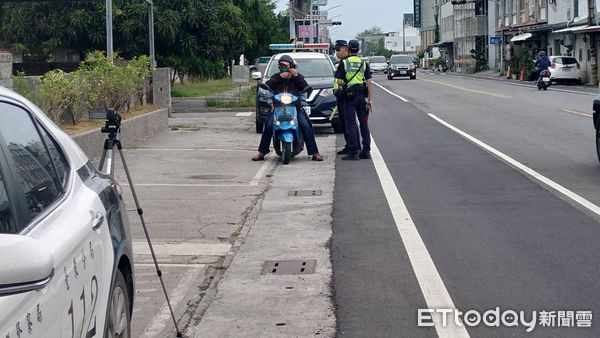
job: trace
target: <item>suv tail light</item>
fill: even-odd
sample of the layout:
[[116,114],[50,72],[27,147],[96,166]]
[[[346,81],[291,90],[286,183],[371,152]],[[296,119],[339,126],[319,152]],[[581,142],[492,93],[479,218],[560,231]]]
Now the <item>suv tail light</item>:
[[581,69],[580,66],[579,62],[578,64],[577,62],[577,69]]

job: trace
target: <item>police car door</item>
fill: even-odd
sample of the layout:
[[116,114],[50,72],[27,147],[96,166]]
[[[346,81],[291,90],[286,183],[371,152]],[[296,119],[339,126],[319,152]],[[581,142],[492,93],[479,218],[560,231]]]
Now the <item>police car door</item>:
[[54,275],[49,284],[42,289],[0,298],[0,336],[9,338],[38,337],[99,337],[103,336],[112,267],[112,246],[105,219],[105,209],[97,194],[85,186],[75,170],[70,165],[61,147],[45,128],[23,107],[11,102],[0,102],[0,139],[5,161],[4,174],[9,177],[4,182],[14,182],[10,188],[16,219],[23,227],[17,232],[35,240],[41,248],[50,253],[54,261]]

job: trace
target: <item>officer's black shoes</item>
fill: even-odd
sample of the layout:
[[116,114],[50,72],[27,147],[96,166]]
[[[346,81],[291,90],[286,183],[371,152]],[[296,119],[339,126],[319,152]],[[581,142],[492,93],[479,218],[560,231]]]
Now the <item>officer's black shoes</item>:
[[343,149],[337,152],[337,154],[341,155],[345,155],[348,154],[348,150],[345,146]]
[[358,156],[359,156],[360,159],[370,159],[371,157],[369,152],[365,152],[361,151]]
[[347,154],[347,155],[342,157],[341,159],[344,160],[360,160],[359,156],[356,154]]

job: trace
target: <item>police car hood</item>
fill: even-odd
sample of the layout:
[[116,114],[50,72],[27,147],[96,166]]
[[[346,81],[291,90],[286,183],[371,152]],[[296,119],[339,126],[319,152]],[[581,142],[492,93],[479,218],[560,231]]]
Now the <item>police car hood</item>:
[[334,88],[333,87],[333,77],[306,77],[305,79],[309,86],[310,86],[314,89]]

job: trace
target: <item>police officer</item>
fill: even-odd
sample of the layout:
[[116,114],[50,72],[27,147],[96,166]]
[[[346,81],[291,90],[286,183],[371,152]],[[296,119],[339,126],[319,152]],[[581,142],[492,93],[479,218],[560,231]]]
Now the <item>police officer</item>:
[[[350,56],[339,63],[335,76],[339,85],[342,86],[342,91],[344,99],[344,117],[347,136],[347,155],[341,158],[344,160],[358,160],[361,158],[366,159],[370,158],[370,135],[368,127],[368,112],[371,106],[371,74],[369,65],[360,59],[357,55],[360,48],[358,40],[349,40],[348,47]],[[356,121],[357,115],[361,122],[361,133],[363,137],[363,147],[360,152],[360,138]],[[364,84],[366,81],[368,89]]]
[[[342,92],[342,86],[339,85],[337,79],[334,78],[333,88],[337,103],[337,111],[338,117],[342,132],[343,132],[345,141],[345,145],[343,149],[337,152],[338,154],[342,155],[348,154],[348,137],[345,126],[344,103],[344,98]],[[346,40],[337,40],[335,43],[335,48],[336,56],[341,62],[346,59],[349,55],[348,49],[348,45]]]

